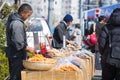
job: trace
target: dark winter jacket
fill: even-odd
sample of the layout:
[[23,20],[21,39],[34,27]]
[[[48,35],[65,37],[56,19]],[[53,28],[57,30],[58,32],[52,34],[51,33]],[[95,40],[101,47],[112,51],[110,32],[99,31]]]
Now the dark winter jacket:
[[54,48],[58,48],[59,49],[63,47],[63,35],[67,36],[66,37],[66,39],[70,40],[70,36],[66,25],[65,22],[61,21],[59,25],[58,24],[54,31],[53,38],[54,38],[53,42],[53,46]]
[[24,24],[24,22],[19,14],[15,13],[14,13],[10,15],[7,22],[6,29],[7,42],[7,46],[6,51],[7,57],[17,57],[26,55],[26,52],[24,48],[27,46],[26,35]]
[[104,26],[106,27],[103,27],[101,31],[98,39],[99,45],[99,49],[100,53],[102,56],[103,60],[105,60],[107,56],[107,54],[109,54],[111,50],[109,47],[110,42],[109,41],[109,34],[111,36],[111,40],[113,48],[115,46],[120,46],[120,13],[117,13],[113,15],[109,20],[107,25]]
[[[95,31],[98,38],[100,31],[105,24],[98,22],[97,24],[96,22]],[[93,24],[90,29],[90,34],[92,34],[94,29],[93,28]]]

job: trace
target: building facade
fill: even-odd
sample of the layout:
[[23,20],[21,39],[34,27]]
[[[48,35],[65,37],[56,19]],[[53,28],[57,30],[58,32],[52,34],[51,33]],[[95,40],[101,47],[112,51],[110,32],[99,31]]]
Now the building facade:
[[22,2],[20,3],[28,3],[32,6],[33,10],[33,12],[34,12],[32,16],[37,17],[47,17],[48,13],[48,0],[21,0]]
[[74,15],[72,16],[76,19],[79,18],[79,0],[62,0],[62,15],[69,14]]
[[[33,12],[32,16],[37,17],[43,17],[48,18],[49,13],[51,13],[51,15],[52,17],[51,16],[52,23],[55,27],[61,19],[62,20],[65,15],[67,14],[71,14],[73,16],[74,20],[76,20],[80,18],[80,0],[21,0],[21,3],[28,3],[32,6],[33,10]],[[86,7],[86,5],[99,5],[96,7],[102,6],[100,7],[104,6],[108,6],[109,5],[118,3],[118,0],[83,0],[83,9],[86,10],[84,9],[88,10],[86,9],[97,8],[95,7],[90,6],[92,7]],[[6,0],[10,3],[8,4],[13,4],[14,2],[14,0],[13,1],[9,0]],[[51,4],[52,5],[49,5],[49,1]],[[2,1],[4,0],[0,0]]]

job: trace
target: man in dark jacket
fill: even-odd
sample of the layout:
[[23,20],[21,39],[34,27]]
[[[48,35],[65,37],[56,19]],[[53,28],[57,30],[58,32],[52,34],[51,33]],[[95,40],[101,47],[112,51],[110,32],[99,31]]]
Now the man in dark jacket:
[[[100,16],[99,18],[98,16],[98,21],[99,22],[95,23],[95,32],[98,39],[98,37],[102,28],[106,23],[106,17],[104,16]],[[93,45],[91,49],[93,49],[92,53],[93,52],[98,51],[98,45],[94,46]],[[94,24],[93,24],[90,29],[89,34],[92,34],[94,30],[94,27],[93,29]]]
[[[100,55],[98,47],[98,43],[95,44],[95,45],[91,47],[91,51],[94,52],[95,52],[95,68],[97,69],[101,69]],[[100,22],[95,23],[95,31],[97,38],[98,39],[100,32],[102,28],[106,23],[106,17],[104,16],[100,16],[99,18],[98,16],[98,21]],[[90,34],[93,33],[93,29],[94,31],[93,27],[93,25],[90,30]]]
[[63,47],[63,36],[67,37],[66,38],[66,42],[68,43],[68,42],[72,43],[72,41],[70,41],[70,36],[68,31],[68,27],[72,24],[73,18],[70,14],[66,14],[64,18],[62,19],[64,20],[59,23],[61,24],[58,24],[54,31],[53,38],[54,38],[53,43],[53,47],[59,49]]
[[[98,41],[99,43],[99,50],[101,55],[102,71],[102,80],[120,80],[120,69],[112,65],[107,62],[108,56],[110,53],[111,55],[111,51],[112,51],[110,47],[110,46],[117,47],[120,49],[119,45],[120,47],[120,8],[116,8],[115,11],[114,9],[109,19],[107,25],[106,23],[105,27],[103,27],[100,33]],[[119,53],[116,55],[119,56]],[[110,37],[111,35],[111,39]]]
[[24,68],[22,64],[22,60],[25,60],[27,58],[27,54],[26,51],[30,52],[31,53],[35,53],[34,49],[33,49],[27,45],[26,35],[24,21],[25,20],[31,15],[33,11],[32,10],[31,6],[27,4],[23,4],[23,6],[22,4],[18,10],[18,13],[15,13],[11,14],[8,18],[6,30],[7,41],[6,56],[8,57],[9,65],[10,76],[10,80],[21,80],[21,70],[25,69]]

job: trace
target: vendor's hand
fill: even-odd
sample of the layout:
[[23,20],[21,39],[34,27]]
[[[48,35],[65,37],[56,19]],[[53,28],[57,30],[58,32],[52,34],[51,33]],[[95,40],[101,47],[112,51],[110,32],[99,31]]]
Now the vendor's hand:
[[28,46],[24,49],[27,51],[34,54],[36,53],[34,49],[31,47]]
[[70,40],[66,40],[66,42],[73,45],[74,43],[75,45],[75,42]]
[[69,44],[73,44],[72,45],[76,43],[73,41],[69,41]]

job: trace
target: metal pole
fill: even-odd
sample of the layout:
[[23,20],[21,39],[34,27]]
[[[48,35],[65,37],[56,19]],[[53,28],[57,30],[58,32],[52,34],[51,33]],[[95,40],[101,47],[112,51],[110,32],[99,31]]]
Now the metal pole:
[[80,23],[82,34],[83,37],[84,35],[84,25],[83,12],[83,0],[80,0]]
[[17,0],[19,1],[18,6],[18,8],[21,4],[21,0]]
[[[90,0],[88,0],[87,5],[91,4],[90,3]],[[89,10],[90,9],[89,5],[87,9]]]
[[[36,50],[40,50],[39,40],[38,33],[39,32],[33,32],[34,42],[34,49]],[[40,35],[40,37],[41,37],[41,36]]]
[[99,0],[99,7],[102,7],[102,2],[103,1]]
[[53,1],[52,0],[48,0],[48,24],[50,27],[51,29],[52,25],[52,11],[53,7],[52,9]]

